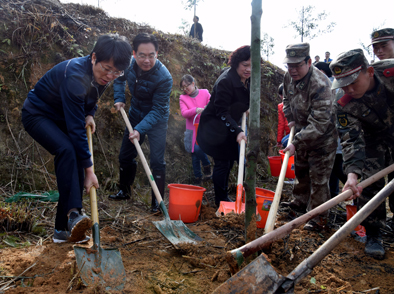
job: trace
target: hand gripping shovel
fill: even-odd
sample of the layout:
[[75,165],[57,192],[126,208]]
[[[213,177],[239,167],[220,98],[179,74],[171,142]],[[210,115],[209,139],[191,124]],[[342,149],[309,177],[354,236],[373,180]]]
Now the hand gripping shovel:
[[394,191],[394,180],[392,180],[361,209],[318,249],[300,264],[286,277],[284,277],[277,273],[261,254],[251,263],[216,289],[213,293],[262,293],[266,294],[287,293],[294,293],[294,288],[295,284],[308,275],[317,264],[337,245],[345,238],[370,214]]
[[[195,243],[198,241],[202,241],[202,239],[189,229],[186,226],[181,220],[177,221],[171,221],[166,208],[156,184],[154,180],[153,176],[150,171],[148,164],[143,153],[140,145],[137,139],[134,139],[133,142],[136,148],[150,183],[155,195],[157,201],[162,212],[165,217],[164,221],[157,221],[153,223],[162,234],[175,246],[180,243]],[[133,129],[127,116],[123,108],[121,108],[121,113],[129,131],[129,133],[133,133]]]
[[[117,248],[103,249],[100,245],[100,236],[97,201],[96,188],[92,185],[90,192],[91,215],[93,223],[92,231],[93,239],[93,246],[89,248],[74,246],[74,250],[78,267],[80,270],[80,275],[85,285],[93,285],[99,283],[103,285],[106,290],[122,290],[124,286],[126,276],[120,252]],[[88,126],[87,133],[89,148],[92,155],[91,159],[93,160],[93,154],[92,135],[90,126]]]
[[[245,211],[245,205],[242,201],[243,189],[243,176],[244,172],[245,150],[245,140],[242,140],[240,146],[240,150],[238,168],[238,174],[237,187],[236,200],[235,202],[221,201],[218,209],[215,216],[222,216],[228,213],[233,212],[237,214],[240,214]],[[243,113],[242,120],[242,124],[241,126],[244,131],[246,127],[246,113]],[[257,209],[256,215],[259,216]]]
[[[241,247],[228,252],[227,260],[233,272],[237,272],[239,267],[247,257],[267,247],[272,243],[282,238],[291,233],[291,231],[306,223],[310,220],[349,198],[353,194],[350,189],[345,191],[303,215],[280,227],[275,230],[260,237],[246,244]],[[361,182],[357,186],[365,188],[394,171],[394,164],[393,164]]]
[[[290,152],[288,150],[285,154],[279,177],[278,182],[276,189],[274,198],[271,205],[267,219],[265,227],[265,233],[269,233],[269,232],[273,231],[276,218],[277,211],[278,209],[282,191],[284,180],[288,164],[288,161],[290,156]],[[289,144],[293,141],[295,129],[294,125],[291,129],[288,141],[288,145]]]

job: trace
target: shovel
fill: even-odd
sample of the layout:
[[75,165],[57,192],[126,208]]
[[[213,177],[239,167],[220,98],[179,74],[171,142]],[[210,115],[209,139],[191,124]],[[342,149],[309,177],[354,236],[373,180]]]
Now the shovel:
[[[228,257],[227,259],[231,267],[234,272],[238,271],[238,267],[243,263],[244,259],[258,251],[268,247],[271,243],[284,237],[300,226],[343,201],[347,199],[352,195],[352,191],[349,189],[324,203],[312,210],[288,223],[265,235],[248,243],[241,247],[228,252],[231,253],[231,258]],[[394,164],[393,164],[361,182],[356,186],[364,188],[363,189],[394,171]]]
[[[272,231],[273,231],[276,218],[277,211],[278,209],[282,191],[285,175],[287,170],[288,162],[290,156],[290,152],[288,150],[285,154],[279,177],[278,182],[276,189],[274,198],[271,205],[267,219],[265,227],[265,232],[266,234]],[[294,125],[291,129],[288,141],[288,144],[292,144],[291,143],[293,139],[295,130],[295,126]]]
[[[155,195],[157,201],[162,212],[165,217],[164,221],[158,221],[152,222],[162,234],[177,248],[176,244],[183,243],[197,243],[197,241],[202,241],[202,239],[189,229],[186,226],[181,220],[175,221],[171,221],[167,210],[161,196],[150,170],[140,145],[136,137],[133,141],[139,155],[145,171],[148,177],[150,183]],[[124,120],[130,133],[132,133],[133,129],[127,116],[123,108],[120,109],[120,110]]]
[[[243,189],[243,177],[244,169],[245,147],[245,140],[241,140],[240,149],[238,169],[238,178],[237,187],[236,200],[235,202],[221,201],[219,208],[216,213],[216,216],[222,216],[226,214],[231,212],[235,212],[236,214],[240,214],[245,211],[245,205],[242,201]],[[246,113],[243,113],[242,120],[242,124],[241,126],[244,131],[246,127]]]
[[216,289],[213,293],[262,293],[266,294],[283,293],[294,293],[294,287],[298,282],[309,274],[315,266],[345,238],[370,214],[394,191],[394,180],[392,180],[359,211],[333,235],[317,250],[300,264],[286,277],[284,277],[277,273],[261,254],[251,263]]
[[[90,193],[91,215],[93,223],[92,231],[93,239],[93,246],[89,248],[74,246],[74,250],[78,267],[80,270],[80,275],[85,285],[93,285],[99,283],[103,285],[106,290],[122,290],[126,279],[126,275],[121,256],[120,251],[116,248],[105,249],[100,246],[100,236],[97,201],[96,189],[93,185],[90,189]],[[92,155],[91,159],[93,163],[93,151],[91,127],[88,125],[87,133],[89,148]]]

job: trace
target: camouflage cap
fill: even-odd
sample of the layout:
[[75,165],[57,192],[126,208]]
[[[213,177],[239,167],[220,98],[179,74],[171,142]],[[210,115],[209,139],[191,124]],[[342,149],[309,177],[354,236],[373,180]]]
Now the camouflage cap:
[[335,79],[332,84],[332,89],[335,89],[347,86],[356,80],[360,73],[361,69],[369,67],[368,62],[363,53],[362,49],[355,49],[340,54],[335,60],[330,63],[330,68],[332,72]]
[[292,44],[287,46],[286,49],[286,57],[283,62],[284,63],[298,63],[304,60],[308,56],[309,56],[310,47],[309,43],[300,43],[298,44]]
[[373,32],[371,35],[371,43],[370,45],[391,40],[394,40],[394,29],[392,28],[384,28],[386,29],[381,29]]

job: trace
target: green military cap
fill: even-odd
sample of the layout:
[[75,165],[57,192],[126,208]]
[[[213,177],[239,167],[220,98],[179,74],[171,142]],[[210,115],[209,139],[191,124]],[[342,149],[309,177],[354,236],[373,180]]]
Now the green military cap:
[[386,29],[381,29],[373,32],[371,35],[371,44],[369,45],[375,44],[381,42],[385,42],[390,40],[394,40],[394,29],[392,28],[384,28]]
[[355,81],[359,75],[361,71],[361,69],[369,67],[369,64],[363,53],[362,49],[355,49],[340,54],[335,60],[330,63],[330,68],[332,72],[335,79],[332,84],[332,89],[335,89],[347,86]]
[[310,47],[309,43],[301,43],[297,44],[292,44],[287,46],[286,49],[286,57],[283,62],[284,63],[298,63],[304,60],[307,56],[310,57],[309,53]]

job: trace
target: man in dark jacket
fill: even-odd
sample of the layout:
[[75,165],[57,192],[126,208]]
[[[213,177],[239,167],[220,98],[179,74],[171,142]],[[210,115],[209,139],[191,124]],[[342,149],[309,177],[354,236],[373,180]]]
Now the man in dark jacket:
[[[194,23],[191,28],[189,35],[190,36],[193,38],[197,38],[201,43],[203,40],[203,36],[202,38],[203,33],[203,29],[201,24],[197,21],[199,21],[199,17],[195,16],[194,15],[193,21]],[[196,28],[196,37],[195,34],[195,26]]]
[[[130,186],[133,184],[136,173],[137,163],[135,159],[138,154],[133,142],[134,137],[142,144],[147,134],[149,138],[150,150],[150,165],[154,179],[158,187],[160,194],[164,199],[165,177],[165,168],[166,164],[164,160],[167,126],[168,128],[170,94],[173,82],[171,75],[165,66],[157,59],[158,49],[158,42],[155,36],[145,33],[141,33],[134,38],[133,43],[133,58],[130,67],[125,71],[125,75],[117,79],[114,83],[114,94],[115,108],[118,111],[125,106],[125,89],[127,80],[131,96],[131,106],[129,110],[129,119],[134,131],[131,135],[126,127],[119,156],[120,170],[119,192],[108,197],[113,200],[124,200],[130,198]],[[152,190],[152,212],[158,212],[158,204]]]
[[93,117],[97,108],[97,102],[111,81],[122,75],[124,70],[129,66],[132,52],[131,47],[126,38],[113,34],[101,36],[89,56],[68,60],[60,63],[54,67],[43,76],[29,93],[22,110],[22,120],[24,127],[30,136],[54,156],[55,169],[59,194],[53,239],[54,243],[89,241],[84,232],[91,227],[91,220],[81,212],[83,187],[88,193],[92,186],[98,187],[98,181],[94,172],[86,134],[86,127],[91,126],[93,133],[95,129],[95,123]]

